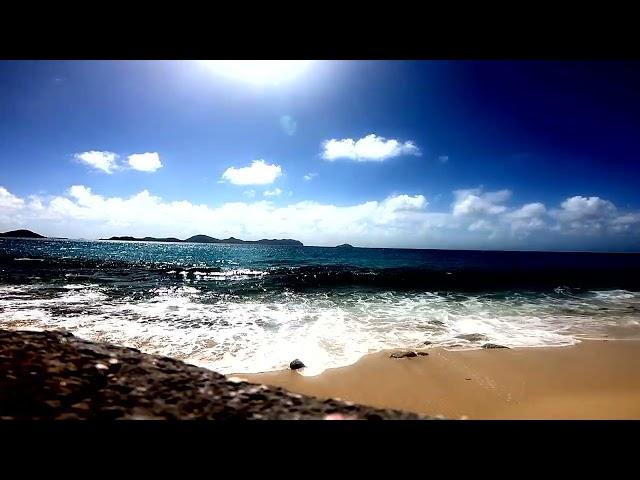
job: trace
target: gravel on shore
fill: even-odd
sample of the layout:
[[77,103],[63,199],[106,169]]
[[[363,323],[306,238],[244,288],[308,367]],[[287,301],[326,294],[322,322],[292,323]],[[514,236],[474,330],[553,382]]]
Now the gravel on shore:
[[221,374],[167,357],[145,354],[135,349],[82,340],[65,331],[12,331],[0,329],[0,419],[70,419],[354,419],[425,419],[430,418],[406,412],[369,407],[335,399],[324,400],[292,393],[280,388],[231,380]]

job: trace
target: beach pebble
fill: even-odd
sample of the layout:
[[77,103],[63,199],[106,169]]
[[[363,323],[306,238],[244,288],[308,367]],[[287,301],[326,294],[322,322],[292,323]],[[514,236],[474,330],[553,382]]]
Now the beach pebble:
[[491,349],[508,348],[510,348],[502,345],[491,343],[486,343],[482,345],[482,348],[487,349]]
[[291,370],[295,370],[306,367],[305,366],[305,365],[301,360],[297,359],[296,359],[292,361],[289,366]]

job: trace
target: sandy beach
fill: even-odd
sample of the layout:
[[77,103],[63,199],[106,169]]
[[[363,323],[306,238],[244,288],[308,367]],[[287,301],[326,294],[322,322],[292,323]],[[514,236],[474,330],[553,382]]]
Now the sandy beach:
[[391,350],[365,356],[354,365],[328,370],[317,376],[305,376],[292,370],[236,375],[248,381],[283,387],[294,392],[325,398],[337,398],[382,408],[392,408],[430,415],[443,415],[450,418],[487,419],[640,419],[640,340],[587,340],[573,346],[542,348],[489,349],[482,350],[449,351],[439,348],[420,349],[430,355],[398,359],[390,358]]

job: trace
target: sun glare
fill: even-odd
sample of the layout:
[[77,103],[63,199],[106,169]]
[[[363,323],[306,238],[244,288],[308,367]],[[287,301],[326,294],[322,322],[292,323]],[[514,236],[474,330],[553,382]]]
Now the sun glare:
[[312,61],[306,60],[240,60],[236,61],[224,60],[203,60],[202,62],[208,69],[216,74],[255,85],[277,85],[291,81],[303,74],[309,67]]

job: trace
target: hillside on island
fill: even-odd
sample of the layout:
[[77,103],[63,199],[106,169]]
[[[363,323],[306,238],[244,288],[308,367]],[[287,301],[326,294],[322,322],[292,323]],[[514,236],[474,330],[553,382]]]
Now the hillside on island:
[[0,233],[0,238],[48,238],[44,236],[26,229],[21,229],[17,230]]
[[101,240],[130,241],[155,242],[169,242],[192,243],[204,243],[227,244],[253,244],[270,245],[293,246],[303,246],[303,243],[297,240],[291,239],[263,239],[255,241],[250,241],[238,239],[234,237],[230,237],[225,239],[219,239],[205,235],[199,234],[183,240],[173,237],[163,238],[149,237],[137,238],[130,236],[116,236]]

